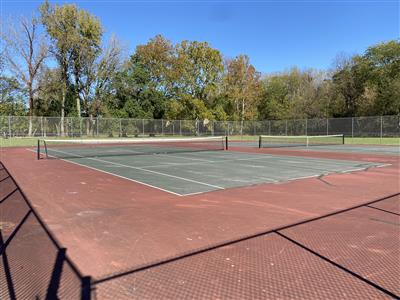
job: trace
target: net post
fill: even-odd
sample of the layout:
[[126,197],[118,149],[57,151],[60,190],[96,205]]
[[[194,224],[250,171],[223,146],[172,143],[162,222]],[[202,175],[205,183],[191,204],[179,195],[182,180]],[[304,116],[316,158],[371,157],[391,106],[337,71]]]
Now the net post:
[[43,140],[43,142],[45,153],[47,159],[48,157],[48,153],[47,144],[45,140]]
[[225,136],[225,150],[228,150],[228,136]]
[[37,160],[40,160],[40,139],[38,139],[37,144]]
[[342,135],[342,143],[344,146],[345,142],[345,137],[343,133]]
[[259,144],[258,142],[259,146],[258,144],[259,148],[262,148],[262,138],[260,134],[259,139]]

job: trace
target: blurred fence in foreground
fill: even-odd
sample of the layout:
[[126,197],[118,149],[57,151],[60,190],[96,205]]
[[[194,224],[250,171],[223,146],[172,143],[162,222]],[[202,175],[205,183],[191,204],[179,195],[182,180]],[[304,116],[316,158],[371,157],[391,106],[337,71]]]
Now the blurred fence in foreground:
[[30,123],[30,118],[26,116],[0,116],[0,132],[4,137],[51,136],[86,137],[125,137],[155,135],[196,136],[229,135],[312,135],[343,134],[347,137],[400,137],[400,115],[389,116],[313,119],[281,120],[247,121],[242,122],[238,121],[181,120],[141,119],[96,118],[46,117],[32,117]]

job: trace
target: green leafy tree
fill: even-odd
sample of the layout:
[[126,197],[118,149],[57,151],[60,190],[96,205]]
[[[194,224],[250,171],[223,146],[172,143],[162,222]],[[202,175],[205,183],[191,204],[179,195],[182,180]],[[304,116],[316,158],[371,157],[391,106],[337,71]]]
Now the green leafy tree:
[[20,86],[17,80],[13,78],[7,77],[3,75],[0,75],[0,115],[5,116],[3,115],[20,116],[26,115],[26,109],[24,103],[24,99],[25,95],[24,91]]
[[[100,52],[100,45],[102,34],[102,28],[100,23],[95,17],[71,4],[56,5],[52,6],[46,1],[40,8],[42,18],[42,22],[52,42],[51,52],[55,58],[58,64],[62,84],[61,91],[61,134],[64,134],[63,120],[65,113],[67,94],[72,88],[73,97],[76,99],[76,111],[78,116],[81,116],[81,104],[83,95],[87,95],[91,87],[91,83],[94,79],[93,65]],[[85,104],[85,110],[88,111],[87,98]]]
[[[59,116],[61,108],[61,103],[59,100],[61,95],[61,91],[63,87],[63,83],[61,80],[61,72],[59,68],[55,68],[51,69],[47,67],[42,73],[39,82],[40,90],[39,88],[37,102],[35,108],[38,114],[45,116]],[[67,115],[68,115],[68,110],[66,111]]]
[[198,99],[209,105],[211,104],[222,78],[224,68],[221,54],[218,50],[210,47],[208,43],[204,42],[190,41],[183,41],[176,46],[176,59],[174,65],[174,76],[171,77],[175,82],[175,87],[178,92],[176,96],[189,95],[194,99]]
[[254,66],[250,64],[250,60],[248,56],[241,55],[227,62],[227,71],[224,78],[225,91],[233,109],[233,115],[242,122],[243,127],[243,120],[253,120],[257,119],[258,115],[257,107],[261,99],[263,91],[261,80],[261,74],[257,72]]

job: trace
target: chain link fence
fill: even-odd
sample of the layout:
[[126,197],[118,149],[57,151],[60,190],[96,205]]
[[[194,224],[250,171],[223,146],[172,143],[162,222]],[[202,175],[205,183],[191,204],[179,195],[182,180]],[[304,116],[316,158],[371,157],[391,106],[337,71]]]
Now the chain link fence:
[[318,119],[274,120],[256,121],[219,121],[195,120],[136,119],[103,118],[39,117],[13,116],[0,116],[0,131],[3,137],[26,137],[30,136],[51,137],[59,136],[74,137],[127,137],[150,136],[217,136],[226,135],[230,136],[257,135],[318,135],[343,134],[347,137],[400,137],[400,116],[395,116],[386,116]]

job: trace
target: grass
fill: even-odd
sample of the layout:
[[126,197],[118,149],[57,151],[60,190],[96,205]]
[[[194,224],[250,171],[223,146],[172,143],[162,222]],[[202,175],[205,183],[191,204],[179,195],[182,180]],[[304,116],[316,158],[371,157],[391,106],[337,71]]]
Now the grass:
[[345,137],[345,144],[350,144],[371,145],[395,145],[399,146],[400,144],[400,138],[398,137],[385,137],[381,138],[377,137],[352,137],[354,138],[349,137]]
[[[345,139],[345,144],[373,145],[400,145],[400,138],[390,137],[378,138],[380,137],[356,137],[352,138],[347,136]],[[38,138],[18,137],[12,138],[0,138],[0,147],[36,147]],[[241,136],[239,135],[230,136],[230,139],[234,140],[257,141],[259,136],[253,136],[245,135]],[[183,136],[158,136],[154,138],[174,138],[181,137]],[[90,137],[91,138],[108,138],[105,136],[100,137]],[[49,137],[49,139],[57,139],[53,137]],[[63,137],[62,139],[70,139],[67,137]],[[190,138],[188,135],[184,137]],[[140,136],[141,139],[145,136]],[[59,136],[58,139],[61,139]]]

